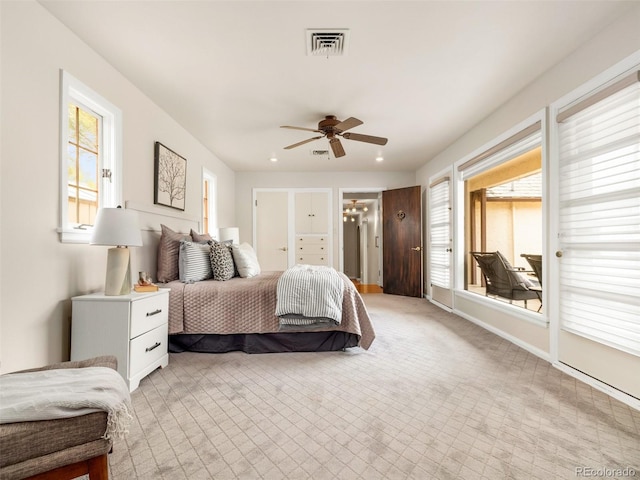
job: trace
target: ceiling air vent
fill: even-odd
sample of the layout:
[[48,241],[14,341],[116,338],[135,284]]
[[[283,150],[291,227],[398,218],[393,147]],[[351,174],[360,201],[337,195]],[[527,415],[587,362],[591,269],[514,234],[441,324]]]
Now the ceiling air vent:
[[328,156],[329,154],[329,150],[311,150],[311,155],[314,156]]
[[307,56],[343,56],[347,54],[348,49],[349,33],[349,29],[307,29]]

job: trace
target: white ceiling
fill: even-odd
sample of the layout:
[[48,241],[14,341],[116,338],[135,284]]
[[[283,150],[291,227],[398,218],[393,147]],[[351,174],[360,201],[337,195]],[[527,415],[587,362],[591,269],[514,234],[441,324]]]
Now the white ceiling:
[[[550,67],[631,7],[634,2],[600,1],[292,1],[78,1],[40,0],[41,4],[121,72],[235,171],[317,171],[416,170]],[[280,129],[280,124],[316,128],[318,121],[331,113],[342,120],[353,115],[365,123],[351,131],[390,139],[385,147],[342,139],[347,155],[338,159],[312,156],[310,151],[329,149],[326,138],[287,151],[284,146],[315,136],[312,132]],[[349,28],[350,36],[349,54],[343,57],[307,57],[305,30],[311,28]],[[374,157],[382,153],[385,162],[376,163]],[[275,154],[278,163],[268,161]]]

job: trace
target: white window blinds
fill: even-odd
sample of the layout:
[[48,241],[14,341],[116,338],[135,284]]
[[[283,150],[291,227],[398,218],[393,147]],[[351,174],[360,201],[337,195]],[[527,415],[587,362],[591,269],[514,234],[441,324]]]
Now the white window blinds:
[[458,166],[462,180],[466,180],[495,166],[501,164],[533,149],[541,145],[542,137],[541,126],[541,122],[538,121],[489,149],[481,154],[474,157]]
[[636,355],[640,355],[640,85],[636,71],[634,81],[629,82],[629,77],[597,93],[591,97],[561,111],[557,118],[560,173],[560,191],[559,244],[563,253],[560,264],[560,309],[561,327],[565,330]]
[[431,285],[433,285],[445,288],[450,288],[450,266],[451,222],[450,181],[449,177],[445,177],[432,184],[429,191],[429,199],[430,257],[430,271]]

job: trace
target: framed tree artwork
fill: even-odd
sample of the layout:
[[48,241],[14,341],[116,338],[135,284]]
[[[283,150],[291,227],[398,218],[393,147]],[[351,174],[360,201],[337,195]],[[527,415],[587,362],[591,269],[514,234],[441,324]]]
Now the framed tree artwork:
[[154,159],[155,157],[154,174],[154,203],[185,211],[186,184],[186,159],[176,153],[159,142],[155,142]]

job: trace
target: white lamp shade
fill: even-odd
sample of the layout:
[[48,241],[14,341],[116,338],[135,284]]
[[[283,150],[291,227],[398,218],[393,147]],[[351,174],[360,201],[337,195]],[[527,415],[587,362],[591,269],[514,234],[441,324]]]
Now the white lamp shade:
[[239,244],[239,227],[224,227],[219,229],[219,240],[220,242],[231,240],[233,244]]
[[98,211],[91,239],[89,244],[96,245],[119,246],[142,246],[143,244],[139,225],[138,216],[136,211],[119,208],[103,208]]

